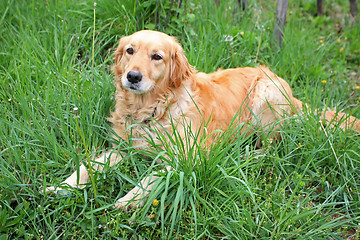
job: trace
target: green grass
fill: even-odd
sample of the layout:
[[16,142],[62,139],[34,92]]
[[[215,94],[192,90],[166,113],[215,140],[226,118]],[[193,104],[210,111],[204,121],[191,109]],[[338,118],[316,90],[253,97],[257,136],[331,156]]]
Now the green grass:
[[[325,16],[315,17],[316,0],[291,1],[283,46],[279,52],[274,46],[272,32],[276,5],[268,0],[250,2],[246,13],[234,11],[234,1],[223,1],[217,8],[213,1],[198,0],[187,1],[186,10],[173,8],[168,27],[164,29],[166,15],[171,1],[140,1],[137,7],[134,1],[98,1],[95,10],[93,1],[1,1],[0,5],[0,222],[0,239],[7,239],[131,239],[325,239],[360,238],[360,137],[351,131],[344,132],[336,127],[323,129],[315,115],[299,118],[289,118],[280,130],[281,140],[275,143],[263,138],[263,148],[261,153],[255,151],[254,142],[256,136],[242,137],[235,129],[223,134],[222,140],[207,149],[174,138],[173,143],[157,153],[137,152],[132,149],[131,144],[122,142],[118,147],[124,151],[124,160],[116,166],[95,174],[95,185],[60,196],[44,193],[44,187],[59,183],[71,174],[80,163],[110,147],[111,130],[106,118],[113,106],[112,52],[121,36],[130,34],[139,29],[160,27],[154,25],[155,7],[161,16],[160,30],[178,37],[191,64],[201,71],[210,72],[220,68],[265,64],[291,84],[295,96],[315,109],[327,107],[345,111],[359,117],[360,89],[360,28],[359,19],[350,19],[347,1],[324,2]],[[112,204],[145,176],[160,168],[154,162],[164,155],[172,156],[172,165],[176,170],[163,175],[143,208],[124,213],[111,208]],[[232,134],[239,134],[238,141],[226,141]],[[154,199],[159,199],[159,206],[151,205]],[[233,37],[233,41],[223,41],[229,35]],[[145,153],[151,158],[144,158]]]

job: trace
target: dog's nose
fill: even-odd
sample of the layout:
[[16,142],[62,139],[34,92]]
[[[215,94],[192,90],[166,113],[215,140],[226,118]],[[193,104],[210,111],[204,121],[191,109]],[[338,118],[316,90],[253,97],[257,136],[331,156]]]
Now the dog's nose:
[[137,71],[129,71],[127,75],[127,78],[129,82],[134,84],[139,82],[141,81],[143,76],[142,76],[141,72]]

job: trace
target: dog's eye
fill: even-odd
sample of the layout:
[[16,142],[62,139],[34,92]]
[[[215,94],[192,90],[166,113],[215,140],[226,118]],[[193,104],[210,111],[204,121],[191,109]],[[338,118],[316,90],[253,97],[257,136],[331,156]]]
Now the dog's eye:
[[152,57],[153,60],[161,60],[162,58],[163,57],[158,54],[153,54]]
[[134,53],[134,49],[132,47],[128,47],[130,48],[127,48],[126,52],[131,55]]

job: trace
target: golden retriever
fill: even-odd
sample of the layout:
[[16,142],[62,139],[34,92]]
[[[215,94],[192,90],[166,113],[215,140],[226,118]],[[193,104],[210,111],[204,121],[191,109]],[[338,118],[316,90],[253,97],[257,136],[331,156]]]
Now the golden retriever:
[[[156,139],[156,133],[150,129],[172,132],[171,128],[175,127],[183,139],[187,130],[208,135],[208,144],[215,140],[216,136],[213,132],[218,129],[225,131],[229,126],[235,115],[239,113],[238,122],[249,126],[246,130],[259,129],[265,132],[274,127],[274,123],[279,121],[285,115],[293,115],[302,110],[302,102],[294,97],[288,83],[263,66],[255,68],[250,67],[221,70],[208,74],[195,71],[185,56],[182,48],[175,38],[160,32],[144,30],[122,38],[115,52],[115,63],[113,70],[116,80],[115,111],[111,113],[110,120],[117,135],[124,139],[129,139],[130,125],[135,147],[145,146],[149,145],[143,135],[149,135]],[[144,198],[153,187],[157,177],[154,174],[143,179],[139,184],[123,197],[118,200],[114,207],[126,209],[130,207],[141,206]],[[360,132],[360,121],[355,118],[344,114],[328,111],[322,114],[323,118],[338,121],[343,129],[352,128]],[[82,166],[61,184],[81,188],[89,181],[88,167]],[[121,158],[120,154],[113,154],[109,151],[95,160],[94,169],[101,170],[105,162],[110,161],[109,166],[116,164]],[[46,191],[57,191],[62,188],[49,187]],[[152,128],[143,128],[144,124]]]

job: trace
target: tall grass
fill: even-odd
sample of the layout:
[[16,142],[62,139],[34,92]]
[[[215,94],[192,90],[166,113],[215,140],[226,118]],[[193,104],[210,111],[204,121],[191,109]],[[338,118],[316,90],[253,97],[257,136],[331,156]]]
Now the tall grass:
[[[86,0],[76,1],[3,1],[0,5],[0,172],[0,231],[2,239],[58,239],[162,238],[201,239],[340,239],[350,237],[359,238],[360,213],[359,209],[360,139],[354,132],[323,125],[315,115],[288,118],[279,131],[281,139],[277,142],[261,137],[262,147],[260,152],[254,147],[258,134],[246,135],[233,128],[221,135],[220,140],[207,148],[197,145],[200,135],[188,133],[184,143],[174,132],[172,137],[160,135],[165,149],[135,151],[129,141],[117,143],[124,159],[115,167],[94,174],[94,183],[83,190],[70,191],[58,196],[43,192],[46,186],[58,184],[73,172],[81,162],[94,157],[110,147],[112,132],[106,118],[113,106],[112,52],[121,36],[130,34],[138,29],[159,27],[154,25],[155,9],[161,15],[160,28],[167,33],[176,35],[183,46],[190,63],[200,71],[211,72],[219,68],[265,64],[290,83],[296,96],[314,109],[328,107],[348,112],[360,118],[359,103],[360,26],[359,19],[352,20],[348,13],[348,3],[338,0],[326,5],[325,16],[315,17],[315,1],[305,0],[290,3],[288,19],[282,50],[274,48],[272,34],[275,4],[271,1],[253,1],[244,13],[234,9],[235,1],[222,1],[218,7],[213,1],[188,1],[179,9],[174,8],[166,29],[164,25],[171,2],[135,1],[99,1],[94,10],[94,3]],[[159,172],[161,177],[142,208],[125,213],[111,208],[112,204],[146,176],[162,168],[155,163],[158,158],[168,161],[176,171]],[[228,141],[236,133],[237,141]]]

